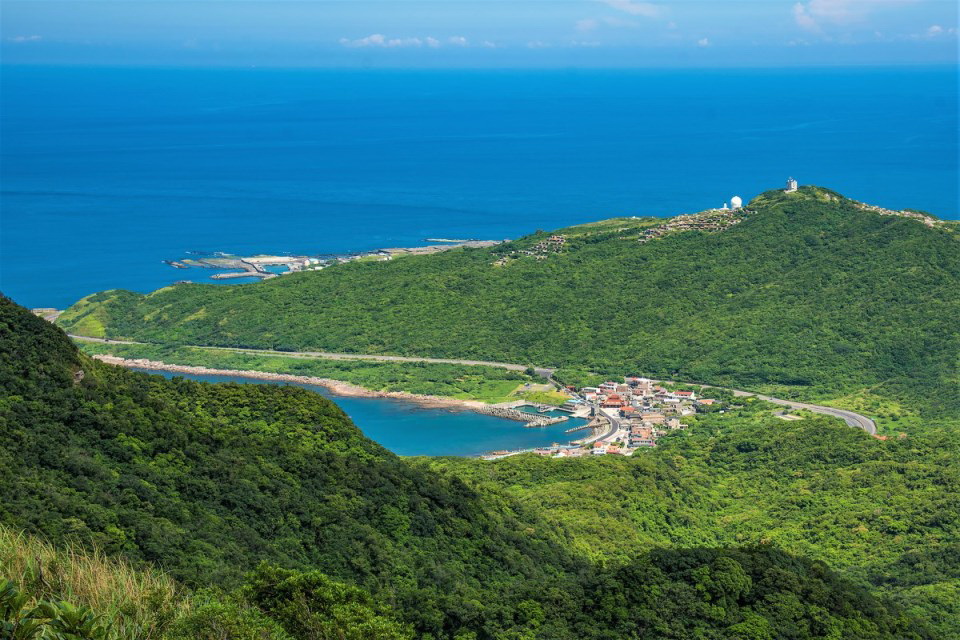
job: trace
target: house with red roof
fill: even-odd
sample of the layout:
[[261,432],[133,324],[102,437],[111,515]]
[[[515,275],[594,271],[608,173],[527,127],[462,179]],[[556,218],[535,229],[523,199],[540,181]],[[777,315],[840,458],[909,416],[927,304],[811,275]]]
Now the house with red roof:
[[622,407],[626,404],[620,395],[614,393],[608,396],[603,402],[601,406],[604,408],[618,408]]

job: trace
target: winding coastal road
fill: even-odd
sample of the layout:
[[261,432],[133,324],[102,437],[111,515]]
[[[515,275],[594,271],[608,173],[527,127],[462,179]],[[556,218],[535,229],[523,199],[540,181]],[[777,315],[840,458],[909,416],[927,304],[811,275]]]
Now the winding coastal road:
[[871,435],[876,435],[877,431],[875,422],[866,416],[847,410],[780,399],[755,393],[738,390],[732,390],[735,396],[751,396],[772,403],[796,409],[804,409],[817,413],[833,416],[844,420],[849,426],[859,428]]
[[597,434],[596,433],[590,437],[582,440],[582,444],[588,444],[600,440],[604,440],[612,437],[621,427],[621,420],[617,416],[615,412],[610,412],[604,411],[602,408],[597,410],[601,416],[607,419],[608,423],[608,428],[605,432]]
[[[275,355],[300,358],[314,358],[338,360],[362,360],[396,362],[412,362],[486,366],[524,372],[530,365],[474,360],[398,356],[384,355],[339,353],[329,352],[291,352],[243,348],[184,345],[197,348],[266,355]],[[871,435],[876,435],[877,431],[875,422],[867,417],[849,410],[781,399],[752,392],[709,385],[698,385],[702,387],[730,391],[737,397],[754,397],[775,404],[795,409],[804,409],[812,412],[840,418],[849,426],[859,428]],[[112,344],[150,344],[126,340],[116,340],[68,334],[74,340]],[[553,374],[555,369],[534,367],[536,374],[549,379]],[[606,415],[611,424],[610,434],[618,428],[618,422]]]

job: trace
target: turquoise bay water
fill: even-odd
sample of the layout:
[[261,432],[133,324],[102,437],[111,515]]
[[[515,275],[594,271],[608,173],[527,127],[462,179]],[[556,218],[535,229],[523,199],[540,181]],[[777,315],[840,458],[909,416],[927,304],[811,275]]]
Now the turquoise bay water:
[[171,269],[160,261],[185,257],[188,251],[327,253],[422,244],[426,237],[502,238],[617,215],[669,215],[715,207],[735,194],[747,199],[794,176],[803,184],[820,184],[865,201],[894,208],[913,207],[953,219],[958,213],[957,68],[664,71],[367,71],[56,68],[4,66],[0,128],[0,290],[26,306],[66,306],[87,293],[119,287],[145,292],[181,279],[205,281],[211,271]]
[[549,445],[555,442],[563,443],[584,436],[583,431],[567,435],[564,430],[586,423],[575,419],[542,428],[523,428],[523,423],[465,411],[424,408],[409,402],[394,399],[335,396],[322,387],[290,382],[258,380],[229,376],[193,375],[150,370],[139,370],[148,373],[159,374],[169,378],[176,376],[208,382],[232,382],[250,384],[294,384],[319,393],[335,401],[367,436],[398,455],[450,455],[467,456],[503,449],[511,450]]

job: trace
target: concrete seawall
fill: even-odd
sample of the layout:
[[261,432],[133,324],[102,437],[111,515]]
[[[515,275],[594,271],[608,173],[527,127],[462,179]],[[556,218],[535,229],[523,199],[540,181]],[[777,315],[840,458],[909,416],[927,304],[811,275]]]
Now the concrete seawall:
[[476,412],[498,417],[524,422],[526,427],[543,427],[547,426],[568,420],[567,416],[556,417],[539,415],[526,412],[511,407],[497,406],[486,406],[488,407],[474,408]]

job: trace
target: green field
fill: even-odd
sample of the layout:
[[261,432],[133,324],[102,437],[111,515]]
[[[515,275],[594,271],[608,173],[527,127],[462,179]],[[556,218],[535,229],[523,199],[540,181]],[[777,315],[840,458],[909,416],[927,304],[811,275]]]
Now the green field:
[[332,379],[347,382],[375,391],[398,391],[426,395],[446,396],[460,399],[494,403],[515,399],[512,394],[520,385],[535,380],[522,372],[483,366],[469,366],[435,363],[405,363],[356,360],[338,360],[297,356],[269,355],[194,347],[167,347],[156,345],[130,345],[89,342],[78,340],[77,345],[87,354],[107,354],[132,359],[143,358],[172,364],[202,366],[212,368],[257,371]]

